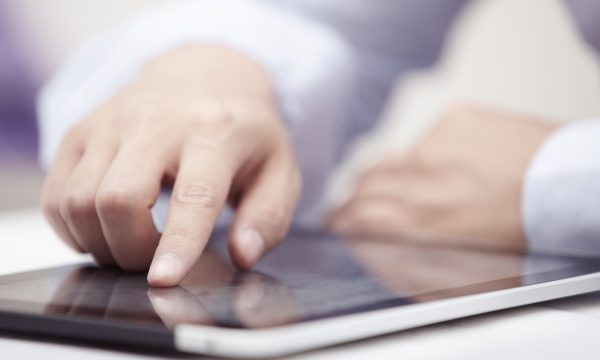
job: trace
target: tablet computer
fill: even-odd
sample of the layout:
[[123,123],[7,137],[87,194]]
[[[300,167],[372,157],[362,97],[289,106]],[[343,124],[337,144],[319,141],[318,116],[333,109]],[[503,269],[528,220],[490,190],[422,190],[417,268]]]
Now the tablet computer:
[[217,235],[190,274],[177,288],[150,288],[143,274],[126,273],[117,269],[99,268],[92,264],[74,265],[0,277],[0,329],[11,332],[39,334],[108,343],[239,358],[256,358],[278,356],[375,336],[444,321],[593,291],[600,290],[600,263],[599,259],[495,252],[410,244],[397,239],[378,240],[368,239],[346,240],[327,235],[294,233],[251,271],[238,272],[228,260],[224,236]]

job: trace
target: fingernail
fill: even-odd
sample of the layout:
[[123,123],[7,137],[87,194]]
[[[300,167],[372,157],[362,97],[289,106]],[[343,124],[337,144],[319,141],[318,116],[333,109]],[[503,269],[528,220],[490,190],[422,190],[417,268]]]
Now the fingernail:
[[243,230],[240,237],[240,244],[242,256],[245,258],[247,264],[250,266],[254,264],[259,260],[263,253],[265,246],[264,240],[257,231],[251,228],[246,228],[248,229]]
[[154,260],[150,268],[148,276],[148,280],[152,285],[163,286],[176,285],[172,282],[175,282],[181,268],[181,264],[178,258],[175,254],[162,254]]

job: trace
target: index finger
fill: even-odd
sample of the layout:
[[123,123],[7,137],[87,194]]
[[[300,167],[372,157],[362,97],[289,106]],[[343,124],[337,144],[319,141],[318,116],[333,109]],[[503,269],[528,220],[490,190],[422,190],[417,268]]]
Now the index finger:
[[224,161],[223,156],[212,149],[201,149],[192,151],[188,150],[183,153],[173,192],[166,226],[155,253],[148,276],[149,285],[161,287],[174,286],[181,282],[196,262],[204,249],[221,210],[227,198],[232,179],[233,173],[227,161]]

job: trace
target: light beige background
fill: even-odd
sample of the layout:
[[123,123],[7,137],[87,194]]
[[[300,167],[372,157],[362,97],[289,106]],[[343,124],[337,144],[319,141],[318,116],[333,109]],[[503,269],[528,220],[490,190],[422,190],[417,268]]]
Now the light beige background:
[[[437,119],[438,115],[455,102],[475,102],[488,104],[499,108],[529,113],[560,121],[572,120],[600,115],[600,75],[596,58],[579,37],[562,3],[557,0],[476,0],[463,14],[455,27],[443,57],[434,69],[413,74],[409,80],[398,85],[395,97],[377,130],[358,145],[336,177],[332,189],[348,189],[354,174],[381,154],[393,149],[409,147]],[[32,44],[37,43],[43,45],[29,48],[36,55],[38,72],[42,78],[63,62],[70,52],[91,34],[122,19],[156,0],[12,0],[24,26],[31,29]]]

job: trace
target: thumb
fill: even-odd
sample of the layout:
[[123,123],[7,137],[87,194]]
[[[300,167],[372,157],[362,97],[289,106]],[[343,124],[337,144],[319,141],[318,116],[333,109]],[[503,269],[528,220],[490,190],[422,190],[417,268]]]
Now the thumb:
[[285,237],[291,223],[301,190],[301,177],[292,156],[283,156],[282,151],[263,164],[258,175],[253,178],[254,182],[248,186],[241,197],[231,229],[229,239],[229,252],[234,264],[241,269],[249,269]]

